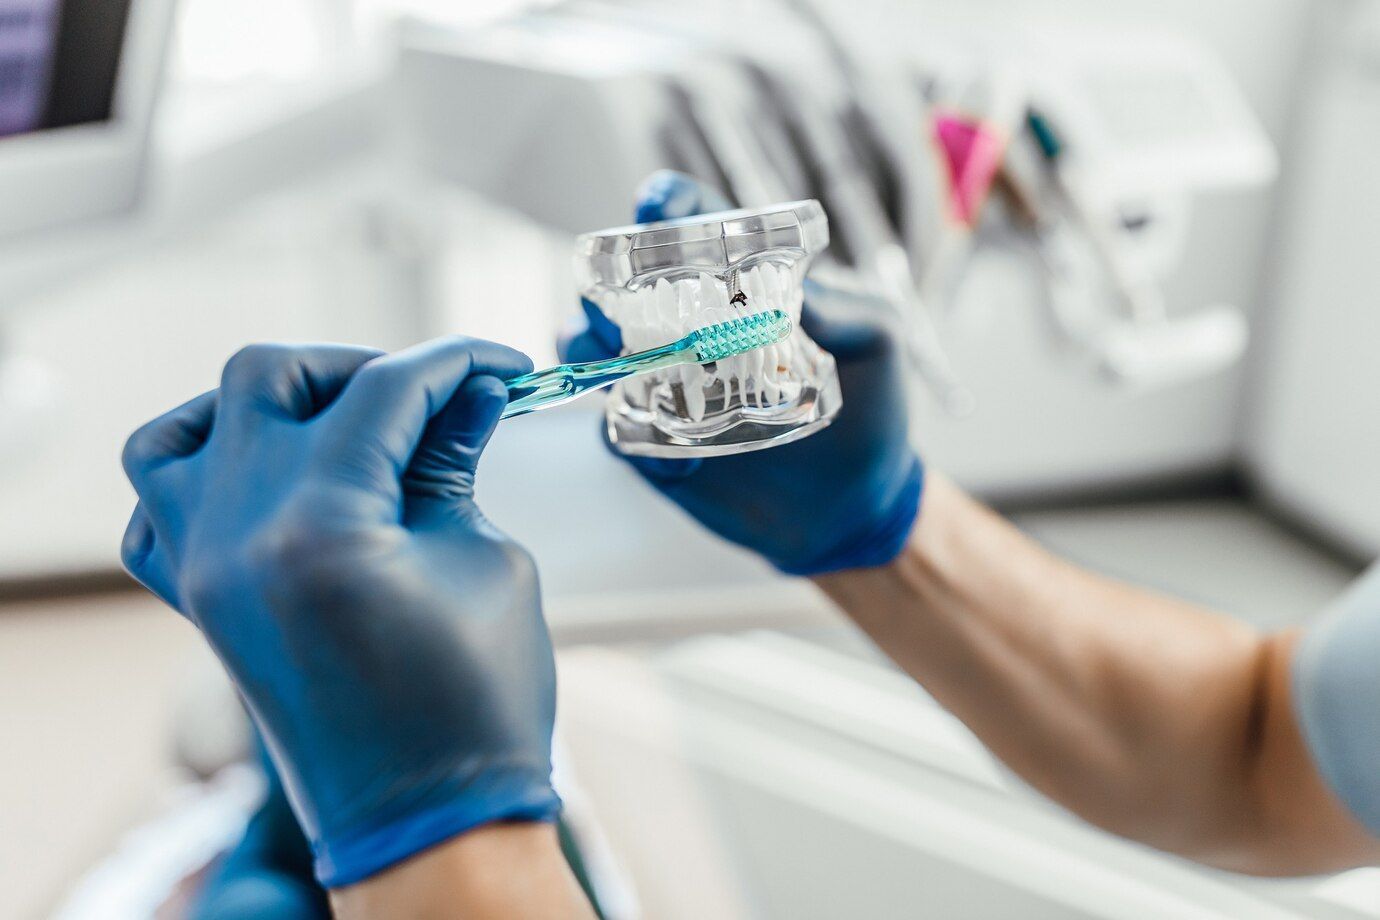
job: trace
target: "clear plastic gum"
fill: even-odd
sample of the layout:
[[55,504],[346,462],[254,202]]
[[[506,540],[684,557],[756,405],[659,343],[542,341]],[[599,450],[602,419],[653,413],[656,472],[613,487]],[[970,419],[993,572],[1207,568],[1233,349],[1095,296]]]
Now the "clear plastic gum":
[[631,378],[616,385],[606,404],[608,435],[616,449],[630,455],[672,458],[737,454],[795,441],[826,427],[843,404],[834,359],[807,336],[799,324],[804,280],[811,259],[828,245],[827,219],[817,201],[803,201],[606,230],[578,238],[576,268],[582,292],[622,329],[625,354],[669,343],[697,328],[770,309],[782,309],[793,318],[793,330],[784,342],[708,365],[680,367]]

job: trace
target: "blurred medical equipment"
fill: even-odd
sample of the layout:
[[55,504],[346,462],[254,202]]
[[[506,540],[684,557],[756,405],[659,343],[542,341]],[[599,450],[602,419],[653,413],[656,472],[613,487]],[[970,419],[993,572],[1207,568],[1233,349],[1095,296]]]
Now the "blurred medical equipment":
[[[1034,231],[1055,325],[1113,382],[1146,391],[1212,376],[1236,364],[1244,350],[1248,323],[1237,308],[1174,309],[1160,281],[1181,262],[1192,194],[1261,186],[1275,175],[1274,150],[1225,69],[1204,46],[1172,34],[1130,38],[1077,28],[1032,43],[1010,36],[957,39],[938,27],[904,50],[858,42],[831,4],[801,0],[728,10],[721,4],[610,3],[582,0],[461,34],[417,26],[407,40],[402,65],[420,162],[557,226],[575,229],[584,215],[603,213],[609,193],[654,167],[672,166],[722,188],[738,205],[757,206],[785,197],[817,197],[834,222],[834,247],[824,266],[883,296],[905,321],[914,367],[945,408],[962,416],[973,409],[973,395],[948,353],[964,319],[956,298],[977,250],[989,246],[1004,217],[985,208],[995,181],[1036,207],[1028,222],[1006,221],[1019,233]],[[487,124],[486,143],[458,152],[453,125]],[[438,98],[442,78],[483,90]],[[1007,168],[1008,153],[1028,163]]]
[[[1065,335],[1096,355],[1103,370],[1118,383],[1148,386],[1213,373],[1238,362],[1245,350],[1248,332],[1245,316],[1238,308],[1218,306],[1171,319],[1162,289],[1154,278],[1136,270],[1127,258],[1126,247],[1116,236],[1116,229],[1099,215],[1074,176],[1069,175],[1063,141],[1045,115],[1032,109],[1028,116],[1028,127],[1044,161],[1053,195],[1052,213],[1033,215],[1038,250],[1047,270],[1051,310]],[[1078,312],[1077,297],[1091,279],[1079,276],[1080,261],[1069,249],[1081,243],[1090,251],[1110,290],[1113,310],[1091,316]],[[1126,219],[1135,224],[1155,219],[1143,210]]]
[[624,346],[637,352],[680,338],[700,325],[773,312],[786,316],[789,338],[743,354],[729,354],[710,367],[689,365],[618,384],[605,407],[609,440],[622,453],[644,456],[686,457],[734,454],[799,440],[829,424],[843,402],[833,358],[817,346],[800,326],[804,278],[811,262],[829,246],[829,228],[824,212],[817,201],[799,201],[617,228],[583,236],[578,240],[577,281],[582,293],[621,329]]
[[[1050,55],[1042,61],[1025,117],[1025,135],[1042,167],[1033,218],[1038,250],[1047,269],[1051,307],[1063,333],[1096,356],[1102,370],[1117,382],[1143,388],[1211,374],[1237,363],[1245,350],[1248,324],[1240,308],[1222,305],[1172,313],[1162,283],[1181,259],[1190,195],[1261,186],[1273,180],[1278,167],[1272,147],[1224,67],[1198,44],[1179,37],[1152,35],[1134,39],[1082,41],[1080,54]],[[1100,279],[1108,304],[1093,311],[1079,303],[1079,290],[1097,289]]]
[[[61,228],[122,214],[134,206],[143,182],[152,112],[159,87],[172,13],[172,0],[0,0],[0,203],[0,312],[34,287],[69,273],[86,243],[61,233]],[[0,327],[0,445],[26,442],[56,400],[58,382],[44,364],[6,347],[4,330]]]

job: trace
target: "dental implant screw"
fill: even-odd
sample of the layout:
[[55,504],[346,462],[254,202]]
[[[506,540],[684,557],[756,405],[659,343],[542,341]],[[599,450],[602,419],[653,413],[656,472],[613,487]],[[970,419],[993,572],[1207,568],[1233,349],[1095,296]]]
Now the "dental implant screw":
[[730,304],[736,304],[740,306],[746,306],[748,301],[746,294],[741,290],[740,275],[739,270],[735,268],[732,273],[729,289],[735,291],[730,300]]

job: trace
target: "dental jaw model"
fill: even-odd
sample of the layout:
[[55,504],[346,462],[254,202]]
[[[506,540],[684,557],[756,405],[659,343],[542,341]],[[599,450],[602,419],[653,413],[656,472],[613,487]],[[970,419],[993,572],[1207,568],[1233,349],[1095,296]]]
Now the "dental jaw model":
[[828,245],[827,221],[817,201],[803,201],[609,230],[580,237],[577,266],[583,292],[622,330],[625,352],[639,352],[672,342],[699,328],[779,309],[792,319],[791,335],[779,342],[710,364],[675,367],[618,382],[606,404],[608,439],[621,452],[637,456],[688,457],[736,454],[796,441],[827,426],[842,405],[835,363],[800,329],[804,277],[812,257]]

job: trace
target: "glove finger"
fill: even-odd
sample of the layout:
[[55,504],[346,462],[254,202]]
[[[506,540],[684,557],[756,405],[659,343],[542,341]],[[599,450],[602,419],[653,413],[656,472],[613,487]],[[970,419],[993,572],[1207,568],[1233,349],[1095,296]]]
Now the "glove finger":
[[149,476],[156,470],[171,461],[192,455],[204,445],[213,425],[217,407],[218,391],[208,391],[137,429],[127,440],[122,456],[122,463],[126,474],[137,490],[146,488]]
[[258,920],[327,920],[330,916],[327,894],[313,881],[271,869],[253,869],[232,874],[223,873],[210,882],[193,920],[241,920],[252,917]]
[[624,456],[625,460],[645,478],[657,486],[666,486],[686,479],[698,470],[703,462],[699,459],[679,459]]
[[671,170],[660,170],[649,176],[638,190],[634,217],[638,223],[643,223],[674,219],[730,209],[732,205],[722,193],[687,174]]
[[322,415],[323,439],[320,458],[340,481],[374,491],[394,492],[430,422],[449,404],[460,387],[470,376],[485,375],[505,380],[531,371],[531,360],[516,350],[495,343],[463,337],[448,337],[427,342],[371,361],[356,373],[335,403]]
[[494,376],[480,375],[468,378],[438,415],[430,422],[407,470],[404,480],[404,490],[410,498],[436,499],[449,503],[472,497],[479,459],[490,439],[508,402],[508,391],[502,380]]
[[601,340],[586,329],[569,332],[558,340],[557,346],[558,356],[562,362],[574,363],[601,360],[616,356],[618,352],[611,352]]
[[140,504],[136,506],[123,538],[121,548],[121,558],[126,571],[148,590],[169,606],[181,613],[171,561],[159,541],[152,522],[144,506]]
[[894,318],[885,304],[871,296],[840,291],[807,280],[801,326],[808,336],[842,363],[886,357],[894,353],[898,341]]
[[[139,503],[125,539],[139,541],[144,534],[140,520],[148,524],[147,537],[151,540],[155,521],[168,534],[178,529],[181,513],[172,497],[180,495],[186,480],[185,465],[169,466],[174,461],[193,457],[201,450],[213,429],[218,409],[219,391],[211,391],[201,395],[143,426],[129,437],[122,455],[122,464],[139,497]],[[141,578],[147,587],[175,607],[169,588],[156,586],[156,573],[152,582]],[[167,547],[161,547],[151,558],[167,557]]]
[[624,346],[621,328],[609,319],[593,301],[582,297],[581,305],[585,320],[585,328],[602,347],[606,357],[612,357],[621,353]]
[[313,417],[334,401],[354,374],[367,363],[381,356],[381,350],[356,346],[332,344],[300,346],[281,344],[257,344],[241,349],[228,361],[222,374],[220,412],[232,424],[264,414],[300,421]]

